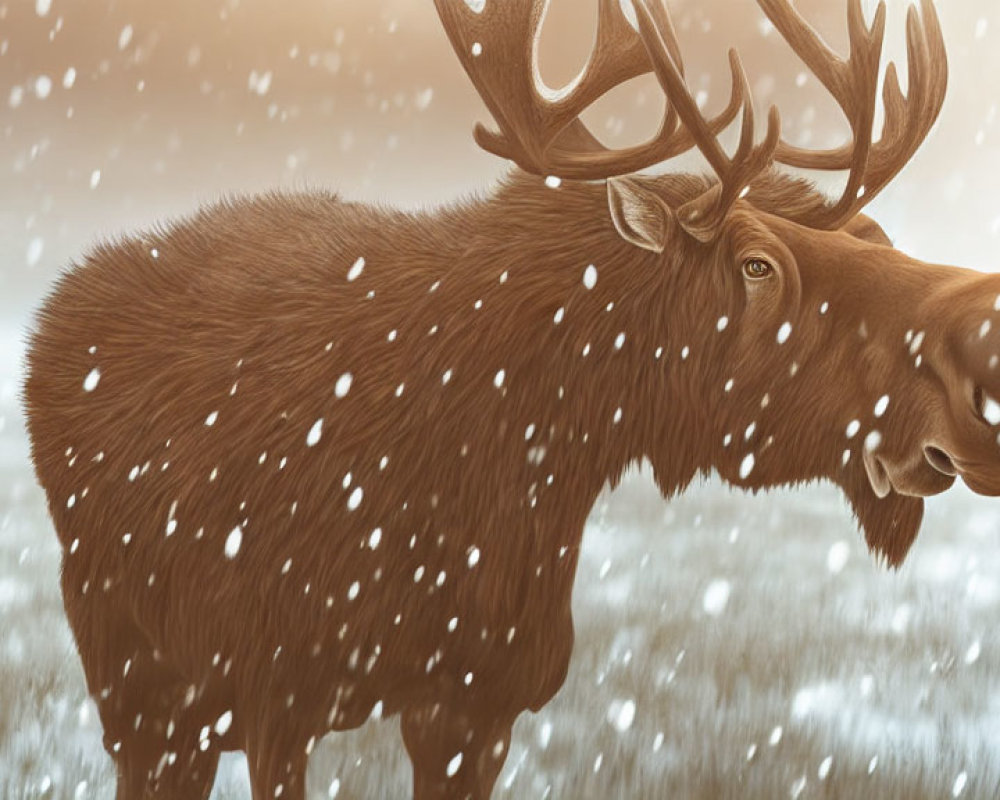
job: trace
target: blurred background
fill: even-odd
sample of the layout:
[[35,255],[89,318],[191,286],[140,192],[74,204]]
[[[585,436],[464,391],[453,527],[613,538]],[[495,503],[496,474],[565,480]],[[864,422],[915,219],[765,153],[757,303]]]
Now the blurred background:
[[[57,596],[58,550],[29,466],[18,400],[23,335],[33,311],[61,269],[97,241],[184,214],[228,194],[273,189],[331,188],[346,197],[420,210],[486,190],[509,167],[475,147],[471,125],[489,118],[450,49],[430,0],[0,0],[0,499],[0,793],[5,797],[111,797],[114,785]],[[868,559],[843,502],[831,489],[814,487],[751,499],[711,482],[666,505],[641,471],[594,510],[575,601],[580,643],[568,686],[543,713],[520,722],[498,793],[516,797],[995,796],[1000,789],[1000,673],[996,623],[1000,590],[1000,512],[959,487],[931,503],[923,535],[900,574],[881,573]],[[939,124],[914,161],[869,209],[901,247],[917,257],[992,271],[998,263],[1000,147],[1000,6],[991,0],[939,1],[952,66],[949,94]],[[848,132],[834,105],[749,0],[670,0],[694,92],[708,110],[721,109],[728,96],[727,47],[741,50],[760,109],[776,103],[792,142],[825,147],[843,142]],[[409,776],[391,724],[342,737],[318,751],[309,781],[315,797],[406,796]],[[572,79],[587,55],[595,27],[596,0],[553,0],[541,43],[540,72],[552,87]],[[585,115],[594,132],[611,145],[638,141],[656,129],[663,102],[656,82],[644,77],[611,92]],[[797,6],[837,48],[846,45],[842,0],[798,0]],[[888,56],[905,61],[903,1],[890,0]],[[226,759],[218,795],[247,797],[239,759]]]
[[[431,0],[293,0],[175,0],[169,3],[116,0],[5,0],[0,5],[0,177],[0,310],[20,321],[58,270],[94,240],[183,213],[224,194],[275,187],[331,186],[349,197],[415,207],[445,202],[463,193],[482,190],[507,167],[474,146],[472,123],[488,118],[441,30]],[[990,267],[981,256],[1000,228],[1000,204],[991,200],[998,155],[996,75],[1000,72],[996,7],[986,0],[939,4],[949,46],[952,77],[941,124],[913,164],[874,208],[885,225],[898,228],[911,250],[923,257]],[[834,105],[769,26],[752,0],[701,2],[671,0],[693,88],[710,110],[724,106],[730,85],[725,50],[736,45],[745,59],[759,108],[777,103],[790,139],[822,145],[847,135]],[[588,54],[595,25],[595,0],[554,0],[541,42],[541,74],[553,87],[571,79]],[[587,117],[594,131],[612,145],[637,140],[655,129],[663,101],[655,79],[636,80],[606,97]],[[837,47],[845,40],[845,3],[835,0],[799,0],[798,6]],[[889,56],[902,57],[903,0],[891,0]]]

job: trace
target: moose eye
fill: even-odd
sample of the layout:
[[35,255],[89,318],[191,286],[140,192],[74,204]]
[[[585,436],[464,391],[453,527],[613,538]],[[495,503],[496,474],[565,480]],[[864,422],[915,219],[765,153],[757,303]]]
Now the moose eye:
[[755,280],[763,279],[770,276],[774,270],[773,266],[765,260],[758,258],[753,258],[747,260],[744,264],[743,270],[746,277]]

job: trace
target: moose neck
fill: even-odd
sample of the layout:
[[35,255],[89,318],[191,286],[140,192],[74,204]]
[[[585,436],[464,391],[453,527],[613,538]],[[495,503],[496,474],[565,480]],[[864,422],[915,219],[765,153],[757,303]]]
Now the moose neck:
[[[538,461],[532,483],[551,479],[560,490],[591,502],[606,483],[616,484],[627,467],[648,457],[661,490],[668,496],[683,488],[698,471],[708,468],[697,456],[706,452],[707,404],[703,396],[704,364],[712,364],[711,352],[693,339],[695,319],[705,318],[685,290],[695,254],[690,243],[680,239],[661,256],[623,241],[610,219],[605,183],[566,183],[557,189],[547,188],[540,179],[516,173],[481,208],[461,257],[462,283],[479,291],[486,301],[477,331],[486,371],[504,370],[494,411],[520,461]],[[701,180],[681,177],[669,180],[664,192],[684,196],[699,189]]]

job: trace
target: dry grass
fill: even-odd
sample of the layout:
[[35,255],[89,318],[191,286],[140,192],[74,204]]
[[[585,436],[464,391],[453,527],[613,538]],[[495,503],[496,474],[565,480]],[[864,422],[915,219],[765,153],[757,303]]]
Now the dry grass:
[[[636,476],[594,509],[575,593],[578,644],[568,683],[543,713],[520,719],[496,796],[521,798],[950,797],[965,773],[964,797],[1000,795],[999,646],[993,626],[1000,597],[1000,511],[960,490],[932,504],[921,540],[900,574],[881,572],[870,561],[842,502],[833,489],[815,488],[751,498],[709,483],[666,505],[644,476]],[[26,466],[22,433],[11,425],[0,436],[4,480],[0,494],[0,797],[111,798],[113,773],[100,745],[100,727],[84,687],[58,595],[58,553],[42,502]],[[409,793],[409,771],[393,721],[325,739],[310,763],[310,797],[403,797]],[[244,765],[233,755],[225,758],[216,788],[217,798],[248,797]],[[728,603],[716,614],[706,612],[706,592],[713,583],[717,602],[729,587]],[[826,758],[832,759],[825,780],[818,773]],[[839,553],[843,569],[829,568]]]

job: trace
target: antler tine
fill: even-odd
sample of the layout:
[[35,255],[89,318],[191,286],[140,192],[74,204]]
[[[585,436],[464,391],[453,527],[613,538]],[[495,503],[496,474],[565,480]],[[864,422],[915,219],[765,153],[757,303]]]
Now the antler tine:
[[885,4],[881,1],[870,29],[865,25],[860,0],[851,0],[849,6],[850,58],[845,61],[829,49],[786,0],[757,0],[761,7],[800,57],[837,101],[849,121],[853,140],[843,147],[824,151],[812,151],[780,142],[774,160],[793,167],[823,170],[850,170],[846,186],[839,200],[798,220],[816,228],[837,229],[870,202],[908,162],[934,125],[943,102],[947,81],[947,58],[939,22],[932,0],[921,0],[922,15],[911,5],[907,17],[908,93],[903,95],[894,63],[889,63],[882,93],[886,116],[880,141],[872,143],[878,84],[878,74],[884,38]]
[[[578,117],[600,97],[619,84],[651,71],[644,45],[625,17],[620,0],[599,0],[599,16],[594,50],[583,70],[572,83],[548,103],[547,129],[542,132],[549,163],[563,175],[578,169],[592,169],[596,166],[592,157],[599,153],[605,157],[597,160],[607,166],[624,156],[627,163],[630,152],[609,150],[597,141]],[[677,121],[672,108],[667,103],[658,133],[651,142],[667,140],[676,131]],[[675,58],[682,58],[669,16],[662,5],[657,5],[658,17],[670,31],[668,46]],[[615,171],[632,171],[650,165],[646,162],[639,167],[625,169],[618,167]],[[611,45],[627,41],[625,49]],[[584,159],[579,158],[580,153],[587,154]],[[633,152],[634,157],[642,152]]]
[[[690,150],[695,146],[695,138],[683,125],[679,125],[676,111],[668,99],[663,118],[657,134],[645,143],[611,151],[598,143],[595,149],[585,150],[575,143],[573,138],[578,130],[593,140],[582,121],[576,119],[548,150],[549,173],[570,177],[601,178],[632,173],[646,168]],[[713,136],[725,129],[736,117],[742,106],[742,95],[739,87],[738,76],[734,75],[730,100],[725,110],[708,122],[707,126]]]
[[[854,140],[843,147],[825,151],[813,151],[792,146],[782,140],[774,160],[795,167],[833,170],[850,169],[855,162],[856,141],[870,119],[867,135],[869,142],[874,124],[874,103],[877,92],[878,69],[885,28],[885,3],[880,1],[871,29],[865,26],[860,0],[851,0],[848,9],[851,61],[846,61],[824,43],[817,32],[792,8],[788,0],[758,0],[759,4],[789,44],[830,93],[848,117]],[[864,57],[867,61],[868,70],[862,72],[858,67]]]
[[487,0],[481,11],[475,11],[463,0],[434,0],[437,10],[454,48],[472,81],[500,128],[499,134],[477,125],[476,139],[485,149],[513,160],[532,172],[544,172],[545,151],[555,138],[597,97],[619,83],[648,72],[649,68],[641,42],[609,0],[601,0],[598,36],[594,54],[577,80],[561,93],[543,92],[537,68],[537,42],[549,0]]
[[740,142],[732,159],[727,155],[716,137],[718,133],[702,115],[664,41],[663,32],[657,25],[644,0],[635,0],[640,32],[644,40],[655,72],[682,124],[719,178],[719,182],[710,190],[681,208],[677,216],[685,229],[701,241],[712,240],[732,205],[756,176],[770,165],[780,138],[780,116],[773,106],[769,114],[767,135],[764,141],[755,146],[755,118],[752,97],[741,59],[735,50],[730,50],[729,57],[733,81],[733,101],[741,107],[743,115]]
[[945,94],[947,79],[946,55],[939,23],[933,5],[924,0],[923,27],[918,19],[915,7],[910,6],[907,23],[908,74],[908,97],[902,94],[894,64],[889,64],[883,94],[886,116],[883,138],[875,147],[875,162],[870,169],[873,183],[880,186],[888,183],[908,160],[933,126]]
[[[530,162],[531,157],[517,138],[509,133],[519,124],[518,116],[526,117],[525,123],[533,116],[533,108],[522,101],[531,98],[533,87],[526,83],[535,77],[533,71],[523,72],[516,69],[504,69],[505,65],[532,64],[534,44],[547,0],[532,0],[499,4],[488,2],[485,8],[476,11],[464,0],[435,0],[435,6],[454,50],[477,91],[501,129],[501,134],[494,134],[477,125],[475,132],[476,140],[484,149],[522,164]],[[476,63],[480,59],[493,67],[489,74],[497,80],[489,82],[480,77],[482,71]],[[514,108],[507,111],[501,104],[499,95],[513,95],[519,99]],[[501,25],[505,36],[488,38],[489,28]],[[486,38],[490,46],[484,48],[482,42]]]
[[[624,81],[650,72],[650,67],[642,41],[625,17],[620,0],[599,0],[599,15],[595,46],[592,54],[582,73],[563,97],[553,103],[553,110],[557,116],[571,119],[577,117],[600,96]],[[680,49],[675,35],[671,35],[667,45],[675,58],[680,59]],[[658,18],[673,30],[663,6],[658,4],[656,10]],[[611,45],[627,42],[625,53]]]
[[[827,45],[813,27],[796,12],[789,0],[757,0],[759,5],[782,36],[841,106],[852,106],[856,101],[854,95],[858,76],[852,68],[852,62],[844,59]],[[851,58],[862,57],[872,53],[879,55],[884,36],[885,4],[880,2],[871,29],[865,25],[860,0],[850,0],[848,10]]]
[[[614,86],[652,70],[644,41],[626,19],[619,0],[600,0],[597,39],[591,58],[576,80],[559,92],[544,91],[537,70],[537,43],[548,0],[487,0],[480,11],[473,10],[465,0],[434,0],[437,10],[459,59],[497,123],[498,133],[477,124],[474,133],[477,143],[487,151],[512,160],[531,173],[579,179],[600,179],[642,170],[690,149],[695,142],[679,123],[673,107],[668,101],[658,133],[642,144],[617,150],[607,149],[591,133],[580,119],[580,114]],[[651,11],[661,32],[662,44],[683,75],[681,54],[670,16],[661,0],[657,0]],[[726,109],[707,124],[717,134],[735,118],[741,104],[735,93]]]

